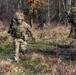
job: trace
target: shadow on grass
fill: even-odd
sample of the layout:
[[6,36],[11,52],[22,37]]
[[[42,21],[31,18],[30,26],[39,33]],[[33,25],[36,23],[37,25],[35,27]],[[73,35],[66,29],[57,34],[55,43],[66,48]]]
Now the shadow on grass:
[[[76,60],[76,50],[73,50],[73,46],[69,44],[68,45],[64,44],[55,43],[45,42],[37,42],[33,43],[35,42],[30,42],[28,45],[26,52],[27,53],[34,53],[32,52],[36,53],[40,53],[46,55],[51,55],[57,58],[60,57],[62,59]],[[14,53],[13,49],[10,48],[13,46],[0,46],[0,55],[1,57],[7,55],[5,56],[9,57],[14,55]],[[53,45],[53,49],[52,47]]]

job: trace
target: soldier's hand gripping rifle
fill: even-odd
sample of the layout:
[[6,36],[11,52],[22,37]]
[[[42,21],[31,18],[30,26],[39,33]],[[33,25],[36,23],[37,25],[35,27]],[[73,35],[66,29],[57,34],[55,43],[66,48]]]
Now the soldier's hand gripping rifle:
[[28,36],[30,36],[35,43],[35,37],[34,39],[33,35],[29,29],[27,27],[27,32]]
[[72,17],[73,17],[72,13],[70,13],[68,14],[65,10],[66,17],[69,23],[73,23],[73,21]]

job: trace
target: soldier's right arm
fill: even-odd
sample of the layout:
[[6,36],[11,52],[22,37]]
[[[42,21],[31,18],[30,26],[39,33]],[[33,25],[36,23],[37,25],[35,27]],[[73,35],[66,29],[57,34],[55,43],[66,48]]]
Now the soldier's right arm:
[[30,36],[35,43],[35,38],[34,38],[31,30],[31,26],[25,22],[25,23],[26,35],[27,33],[29,38]]
[[25,22],[25,28],[31,29],[30,25]]

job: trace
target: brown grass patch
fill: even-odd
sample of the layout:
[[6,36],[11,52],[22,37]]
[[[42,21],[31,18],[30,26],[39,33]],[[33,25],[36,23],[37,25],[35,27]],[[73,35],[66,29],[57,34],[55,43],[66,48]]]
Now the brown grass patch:
[[12,63],[11,62],[0,59],[0,75],[27,75],[28,74],[29,75],[26,70],[22,67],[16,64]]
[[40,39],[45,40],[49,40],[54,39],[59,40],[66,39],[68,36],[70,31],[70,27],[62,26],[57,26],[53,28],[48,27],[41,29],[43,30],[37,29],[38,30],[33,30],[33,33],[36,39],[39,40]]

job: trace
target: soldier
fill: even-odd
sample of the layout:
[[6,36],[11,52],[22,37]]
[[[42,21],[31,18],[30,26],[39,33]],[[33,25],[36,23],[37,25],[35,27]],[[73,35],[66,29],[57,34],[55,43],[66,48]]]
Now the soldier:
[[30,26],[25,22],[24,21],[24,14],[20,12],[16,12],[14,15],[12,21],[11,19],[11,23],[10,26],[9,31],[11,34],[14,40],[14,44],[15,54],[15,58],[14,56],[15,60],[15,61],[19,62],[19,51],[20,49],[24,51],[25,52],[27,44],[27,42],[26,42],[28,39],[28,35],[27,30],[31,31],[30,30]]
[[71,12],[68,16],[69,21],[71,24],[71,30],[69,36],[69,37],[73,37],[71,38],[76,39],[76,7],[72,7],[71,10]]

